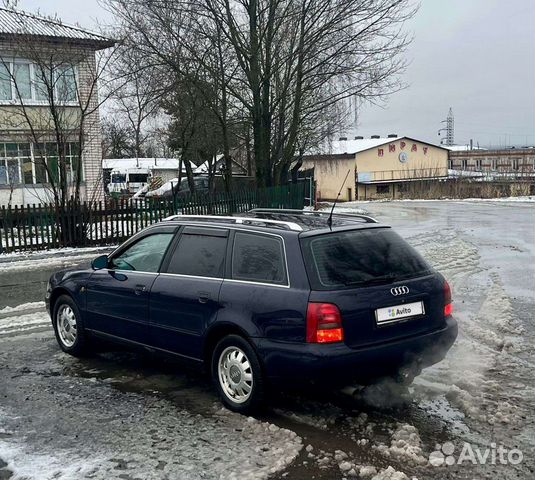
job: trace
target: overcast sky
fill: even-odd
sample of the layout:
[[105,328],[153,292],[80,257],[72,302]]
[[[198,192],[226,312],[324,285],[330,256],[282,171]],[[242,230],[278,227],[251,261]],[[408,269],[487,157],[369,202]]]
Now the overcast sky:
[[[407,26],[415,38],[406,55],[411,63],[403,78],[408,88],[391,96],[384,107],[366,106],[361,107],[358,133],[362,135],[397,133],[437,143],[441,140],[437,133],[451,106],[455,117],[455,141],[459,144],[467,144],[471,138],[482,145],[535,144],[535,0],[422,0],[419,12]],[[77,23],[88,28],[95,28],[97,23],[112,24],[114,18],[94,0],[19,0],[19,9],[51,15],[56,13],[66,23]]]

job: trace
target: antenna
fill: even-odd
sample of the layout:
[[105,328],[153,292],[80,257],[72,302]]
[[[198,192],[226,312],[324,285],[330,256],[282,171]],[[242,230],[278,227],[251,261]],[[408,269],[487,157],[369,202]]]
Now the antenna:
[[336,198],[334,202],[330,213],[327,222],[328,226],[332,229],[332,218],[333,212],[342,190],[349,175],[350,171],[349,169],[348,171],[341,186]]

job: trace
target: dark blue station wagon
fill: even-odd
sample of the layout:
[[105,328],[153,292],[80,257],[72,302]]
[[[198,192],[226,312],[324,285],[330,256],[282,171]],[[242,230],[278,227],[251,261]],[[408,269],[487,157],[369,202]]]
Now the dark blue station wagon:
[[109,255],[96,258],[89,270],[57,272],[50,279],[46,299],[58,343],[65,352],[75,355],[87,353],[95,339],[102,338],[191,360],[210,371],[223,403],[232,410],[245,412],[260,406],[270,386],[306,381],[341,386],[353,383],[367,383],[382,376],[402,377],[399,372],[416,371],[442,360],[457,336],[457,324],[452,315],[451,291],[445,279],[389,227],[363,215],[333,215],[331,225],[326,214],[302,211],[256,209],[241,217],[173,216],[136,234]]

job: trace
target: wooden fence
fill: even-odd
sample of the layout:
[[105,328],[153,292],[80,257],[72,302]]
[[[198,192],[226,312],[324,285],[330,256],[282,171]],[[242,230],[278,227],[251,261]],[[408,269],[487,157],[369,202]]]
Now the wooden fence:
[[0,211],[0,253],[28,250],[39,250],[53,248],[107,245],[120,243],[147,226],[175,214],[230,215],[236,213],[242,213],[257,207],[302,209],[304,205],[305,187],[303,182],[291,185],[257,190],[240,190],[227,193],[184,195],[173,200],[131,199],[104,202],[78,203],[69,202],[66,208],[59,209],[52,205],[30,205],[10,208],[2,207]]

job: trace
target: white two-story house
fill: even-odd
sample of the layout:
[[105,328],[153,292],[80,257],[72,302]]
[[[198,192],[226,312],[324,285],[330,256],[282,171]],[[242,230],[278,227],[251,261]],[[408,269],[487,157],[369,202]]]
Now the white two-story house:
[[113,46],[114,41],[94,33],[50,19],[10,9],[0,8],[0,205],[20,205],[49,203],[73,197],[82,201],[101,200],[103,191],[101,141],[97,84],[102,66],[98,52]]

